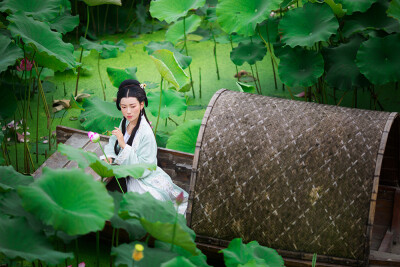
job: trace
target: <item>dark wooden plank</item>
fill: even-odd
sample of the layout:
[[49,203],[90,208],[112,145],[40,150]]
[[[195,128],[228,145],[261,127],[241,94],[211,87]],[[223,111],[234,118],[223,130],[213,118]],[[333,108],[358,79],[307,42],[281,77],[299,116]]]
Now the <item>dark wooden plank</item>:
[[393,234],[393,241],[396,243],[400,232],[400,190],[398,187],[395,193],[393,209],[393,215],[391,227]]

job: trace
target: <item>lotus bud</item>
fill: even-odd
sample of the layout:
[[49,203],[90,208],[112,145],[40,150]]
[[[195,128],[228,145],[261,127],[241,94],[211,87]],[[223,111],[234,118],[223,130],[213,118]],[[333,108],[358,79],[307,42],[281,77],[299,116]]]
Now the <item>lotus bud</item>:
[[275,12],[272,11],[270,14],[270,16],[272,19],[275,15]]
[[132,255],[132,259],[136,261],[140,261],[143,257],[143,252],[144,248],[143,245],[139,244],[136,244],[134,248],[133,254]]
[[182,190],[181,192],[176,198],[176,202],[178,206],[183,202],[184,198],[184,195]]

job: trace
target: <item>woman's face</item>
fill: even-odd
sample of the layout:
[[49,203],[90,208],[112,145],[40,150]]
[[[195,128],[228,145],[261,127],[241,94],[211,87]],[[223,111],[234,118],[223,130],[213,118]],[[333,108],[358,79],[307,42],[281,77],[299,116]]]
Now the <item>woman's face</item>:
[[121,110],[124,117],[130,122],[136,123],[140,114],[141,111],[144,105],[144,102],[140,103],[136,97],[125,97],[121,99],[120,104]]

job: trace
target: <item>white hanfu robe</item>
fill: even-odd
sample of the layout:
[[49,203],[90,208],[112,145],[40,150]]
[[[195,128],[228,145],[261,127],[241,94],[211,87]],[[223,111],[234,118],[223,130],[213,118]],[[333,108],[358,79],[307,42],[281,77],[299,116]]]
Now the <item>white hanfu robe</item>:
[[[104,147],[104,151],[107,156],[115,159],[114,162],[121,165],[127,165],[141,163],[157,164],[157,144],[151,127],[143,115],[141,119],[140,125],[131,146],[126,144],[125,148],[120,150],[118,155],[115,155],[114,146],[117,139],[115,135],[111,136],[108,144]],[[187,207],[188,193],[173,183],[168,174],[164,172],[158,165],[156,171],[145,170],[143,176],[137,179],[130,177],[127,179],[127,191],[142,193],[148,192],[155,198],[162,201],[172,201],[176,206],[175,199],[182,191],[184,194],[184,201],[179,205],[178,212],[182,214],[185,214]],[[125,144],[130,136],[126,132],[124,136]],[[130,121],[126,121],[126,130]],[[121,129],[122,121],[119,127]]]

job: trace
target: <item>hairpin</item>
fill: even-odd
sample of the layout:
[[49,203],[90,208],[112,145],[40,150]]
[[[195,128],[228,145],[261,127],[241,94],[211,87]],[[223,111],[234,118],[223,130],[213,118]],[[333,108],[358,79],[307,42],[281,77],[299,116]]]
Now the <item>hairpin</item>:
[[141,83],[140,86],[143,90],[145,89],[147,85],[145,83]]

